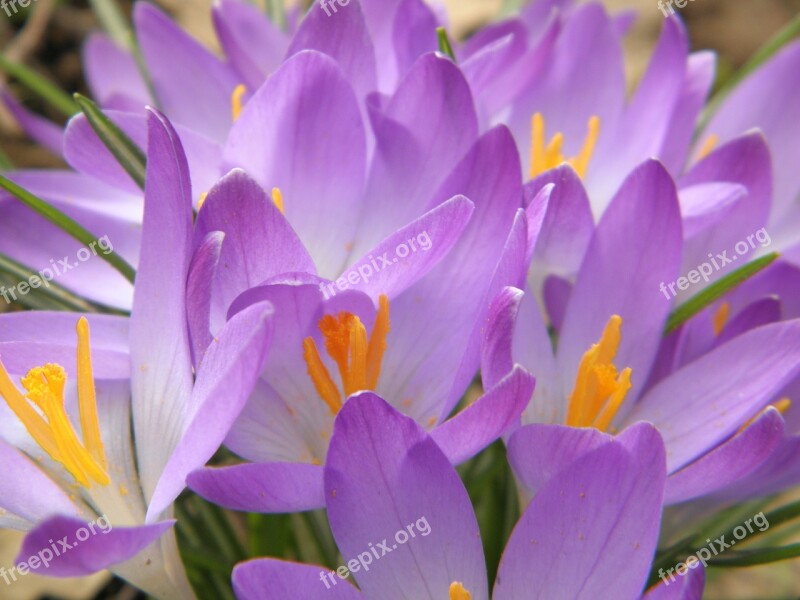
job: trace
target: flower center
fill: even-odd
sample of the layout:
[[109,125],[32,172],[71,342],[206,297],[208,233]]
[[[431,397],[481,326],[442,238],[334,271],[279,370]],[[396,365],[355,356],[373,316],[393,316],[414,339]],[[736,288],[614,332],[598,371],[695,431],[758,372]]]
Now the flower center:
[[560,131],[546,145],[545,120],[541,113],[536,113],[532,119],[532,148],[530,168],[530,177],[533,178],[564,163],[570,164],[581,178],[585,177],[591,159],[595,148],[600,128],[600,120],[596,115],[590,118],[587,125],[588,131],[582,148],[579,154],[569,159],[565,158],[562,152],[564,137]]
[[232,121],[236,122],[241,114],[243,107],[243,100],[244,96],[247,91],[247,87],[243,84],[239,84],[234,89],[231,95],[231,105]]
[[613,361],[621,339],[621,330],[622,318],[614,314],[609,320],[598,343],[591,346],[582,359],[579,366],[574,389],[569,400],[566,425],[573,427],[593,427],[602,431],[606,431],[620,408],[631,386],[630,380],[631,368],[625,368],[619,375]]
[[107,463],[100,432],[90,352],[88,320],[81,317],[77,325],[78,345],[77,349],[78,393],[80,420],[83,442],[79,440],[65,409],[64,400],[65,370],[61,365],[49,363],[32,369],[20,380],[27,393],[24,397],[15,386],[4,366],[0,361],[0,394],[40,447],[54,460],[59,463],[82,485],[88,488],[92,480],[101,485],[108,485],[110,481],[107,471]]
[[[318,326],[324,338],[326,352],[338,367],[345,398],[359,391],[375,390],[380,374],[382,360],[390,327],[388,298],[381,294],[375,323],[371,335],[367,338],[366,328],[358,317],[348,312],[340,312],[338,316],[326,315],[319,322]],[[342,408],[342,396],[321,358],[313,338],[308,336],[303,343],[304,359],[307,365],[309,374],[319,395],[335,415]]]
[[449,600],[471,600],[471,596],[470,592],[466,590],[461,582],[455,581],[451,583],[449,590]]

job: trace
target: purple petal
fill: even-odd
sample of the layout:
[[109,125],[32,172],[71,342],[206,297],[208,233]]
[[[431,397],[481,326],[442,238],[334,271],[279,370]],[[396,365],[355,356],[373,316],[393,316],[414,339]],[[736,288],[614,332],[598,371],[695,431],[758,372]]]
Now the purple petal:
[[719,136],[722,142],[730,140],[757,126],[764,134],[768,141],[775,170],[775,204],[773,222],[775,223],[794,207],[794,200],[800,190],[800,180],[793,155],[800,130],[800,107],[796,100],[800,91],[800,83],[796,76],[800,63],[800,45],[796,42],[785,47],[768,62],[753,73],[735,89],[709,123],[705,131]]
[[283,600],[290,598],[297,600],[317,600],[321,597],[337,600],[362,600],[365,596],[352,585],[335,577],[332,584],[330,579],[323,579],[323,575],[329,571],[324,567],[271,559],[258,559],[238,564],[233,571],[232,582],[238,600]]
[[477,203],[476,197],[467,190],[459,189],[443,197],[432,198],[432,194],[469,151],[477,137],[477,120],[469,87],[462,74],[450,59],[431,53],[420,58],[407,75],[381,115],[372,115],[377,144],[366,195],[371,200],[364,204],[358,239],[354,254],[358,255],[391,232],[411,221],[424,211],[456,194],[463,194]]
[[[93,532],[85,521],[67,516],[56,516],[40,524],[25,536],[16,564],[35,557],[39,558],[39,567],[31,570],[39,574],[54,577],[73,577],[91,574],[132,558],[155,541],[167,530],[174,525],[175,521],[166,521],[139,527],[119,527],[107,522],[104,529],[96,522]],[[46,566],[42,564],[42,551],[55,547],[60,553]],[[65,547],[58,540],[65,540],[69,546]]]
[[144,218],[142,233],[142,251],[137,274],[131,323],[132,409],[139,468],[146,498],[150,498],[164,466],[178,442],[185,425],[184,419],[192,389],[191,360],[185,302],[185,286],[190,258],[192,217],[188,166],[176,133],[167,120],[153,110],[149,116],[149,135]]
[[128,52],[119,47],[115,42],[103,34],[94,33],[88,39],[83,48],[83,63],[87,82],[92,92],[92,97],[105,107],[111,99],[121,95],[138,102],[141,108],[153,101],[134,57]]
[[646,581],[658,537],[665,475],[663,443],[653,427],[644,426],[628,433],[626,444],[613,441],[589,453],[554,478],[536,495],[512,533],[500,564],[494,595],[495,600],[570,598],[635,598],[640,594]]
[[328,55],[337,61],[344,74],[352,86],[359,100],[363,101],[368,94],[376,90],[377,84],[375,53],[360,4],[356,1],[352,1],[347,8],[336,13],[335,17],[326,15],[325,10],[310,10],[292,39],[287,55],[289,57],[303,50],[315,50]]
[[26,109],[10,92],[3,90],[0,94],[3,104],[11,113],[25,133],[34,140],[57,155],[61,156],[63,145],[63,131],[58,125]]
[[501,436],[520,423],[520,417],[532,396],[536,380],[522,368],[517,366],[501,381],[468,407],[432,431],[430,435],[454,466],[471,458]]
[[0,485],[0,509],[33,524],[55,514],[79,516],[79,510],[62,488],[49,477],[29,458],[18,449],[0,439],[0,460],[4,466],[5,474]]
[[679,193],[680,198],[681,210],[684,225],[683,229],[685,238],[689,238],[722,221],[737,202],[743,199],[748,193],[747,189],[742,185],[720,182],[700,184],[681,189]]
[[[110,152],[91,127],[85,116],[81,114],[70,120],[65,134],[64,145],[64,156],[73,168],[138,197],[141,193],[138,187]],[[192,130],[179,126],[175,126],[186,154],[193,189],[198,200],[201,193],[208,190],[220,176],[221,149],[218,144]],[[147,118],[144,114],[105,110],[106,114],[135,143],[142,149],[147,148]]]
[[214,303],[212,319],[212,329],[220,326],[219,319],[224,317],[235,298],[243,292],[279,274],[289,272],[303,272],[316,273],[314,263],[289,223],[259,185],[241,170],[236,169],[220,180],[210,192],[198,215],[195,232],[195,241],[213,231],[222,231],[225,235],[219,263],[224,267],[217,270],[217,277],[212,286]]
[[770,408],[751,425],[698,460],[685,467],[668,478],[665,496],[665,503],[673,504],[711,493],[745,477],[761,466],[770,457],[784,436],[784,422],[777,410]]
[[220,142],[224,141],[232,125],[231,98],[234,88],[240,83],[232,70],[181,29],[168,17],[154,6],[148,3],[140,3],[135,8],[133,17],[139,44],[161,108],[176,122]]
[[[459,240],[474,211],[474,203],[462,196],[456,196],[433,209],[391,235],[346,270],[339,280],[347,279],[346,288],[362,291],[377,301],[378,297],[383,294],[392,299],[429,272],[445,257]],[[400,247],[405,247],[406,257],[400,255]],[[373,269],[376,265],[381,268],[376,273]],[[326,289],[333,290],[333,284],[329,284]],[[427,238],[427,246],[422,242]]]
[[[596,158],[591,164],[597,179],[601,179],[606,193],[600,197],[608,199],[634,166],[651,157],[658,156],[665,139],[671,130],[671,117],[674,111],[684,109],[676,105],[683,91],[688,51],[688,37],[684,27],[678,19],[666,19],[660,38],[646,72],[630,103],[627,107],[621,123],[606,136],[603,144],[597,147]],[[600,213],[606,208],[602,201],[595,206],[595,210]],[[603,131],[601,122],[601,136]]]
[[[632,369],[632,389],[629,396],[634,398],[643,387],[663,334],[663,327],[671,306],[659,291],[659,283],[676,279],[680,261],[682,242],[680,215],[674,183],[663,167],[655,161],[648,161],[634,171],[612,201],[599,223],[588,249],[568,305],[559,341],[558,354],[559,370],[566,374],[563,393],[569,395],[582,355],[599,339],[608,320],[614,313],[622,317],[622,339],[614,362],[621,369],[627,367]],[[649,202],[640,201],[645,195]]]
[[545,185],[554,185],[542,227],[535,248],[534,260],[531,270],[531,275],[536,283],[534,289],[538,291],[547,274],[552,273],[571,278],[578,270],[588,247],[595,226],[587,193],[580,179],[570,166],[561,166],[547,172],[536,178],[525,186],[526,197],[533,199]]
[[278,68],[289,44],[288,36],[276,26],[260,9],[246,2],[237,0],[221,0],[212,6],[212,15],[216,31],[225,54],[234,68],[252,90],[258,89],[271,72]]
[[325,504],[325,497],[323,485],[323,470],[321,466],[299,463],[249,463],[230,467],[212,468],[205,468],[195,471],[188,476],[187,483],[192,490],[207,500],[232,510],[265,513],[292,513],[322,508]]
[[512,354],[513,339],[518,313],[524,294],[521,290],[511,287],[505,287],[492,302],[489,311],[481,347],[481,370],[482,382],[485,388],[493,387],[514,368],[514,358]]
[[698,359],[657,384],[643,397],[627,418],[627,422],[646,421],[654,423],[662,433],[668,450],[667,454],[670,474],[688,464],[734,433],[742,424],[759,411],[788,383],[800,372],[800,321],[796,320],[761,327],[744,334]]
[[[680,189],[696,185],[723,182],[742,185],[749,193],[732,206],[723,221],[688,240],[684,249],[682,272],[686,272],[709,260],[708,254],[725,251],[732,252],[737,242],[744,240],[765,224],[769,213],[772,195],[772,174],[770,153],[764,137],[758,133],[751,133],[722,146],[692,168],[679,182]],[[726,274],[723,268],[712,275],[712,281]],[[692,293],[699,291],[694,288]]]
[[559,425],[530,424],[523,427],[511,435],[508,441],[508,457],[515,474],[531,492],[536,493],[552,478],[565,470],[579,458],[601,446],[611,442],[613,437],[593,428],[576,428]]
[[656,586],[652,588],[644,595],[643,600],[701,600],[705,584],[705,568],[698,563],[693,563],[697,566],[691,568],[682,576],[676,579],[674,575],[669,576]]
[[[242,167],[265,189],[280,188],[285,202],[285,214],[314,259],[320,274],[335,277],[344,266],[360,210],[366,161],[366,146],[364,126],[353,90],[334,61],[326,55],[313,51],[303,51],[286,61],[251,98],[231,131],[224,153],[227,168]],[[264,136],[253,137],[253,131],[265,132]]]
[[209,282],[213,281],[218,268],[222,246],[225,234],[218,231],[211,231],[203,238],[192,259],[189,269],[187,281],[187,317],[191,342],[192,360],[193,365],[199,365],[206,350],[212,342],[213,337],[210,330],[211,317],[212,287]]
[[[392,555],[388,560],[374,560],[369,569],[354,573],[361,589],[367,596],[387,600],[445,597],[452,581],[461,581],[474,600],[488,599],[483,552],[476,520],[466,491],[450,463],[432,439],[412,420],[401,415],[373,393],[365,392],[350,398],[338,415],[325,469],[325,490],[331,528],[345,560],[371,556],[369,544],[383,541]],[[404,542],[397,532],[408,534],[413,531],[416,535]]]
[[183,431],[182,436],[165,467],[148,507],[147,521],[152,522],[175,499],[184,487],[186,476],[209,460],[218,449],[232,425],[244,407],[264,365],[272,336],[272,307],[267,303],[259,303],[251,306],[233,316],[207,351],[199,367],[188,413],[183,421],[188,424]]

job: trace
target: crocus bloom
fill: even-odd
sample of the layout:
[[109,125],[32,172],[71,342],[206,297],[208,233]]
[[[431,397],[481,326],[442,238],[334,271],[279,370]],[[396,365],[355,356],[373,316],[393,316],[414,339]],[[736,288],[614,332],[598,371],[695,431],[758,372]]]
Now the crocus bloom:
[[[483,380],[489,386],[518,362],[537,376],[536,391],[523,420],[530,424],[514,435],[521,455],[538,456],[540,470],[519,476],[534,491],[547,476],[611,434],[641,420],[653,423],[662,434],[667,450],[668,479],[665,502],[678,502],[710,493],[754,471],[770,456],[783,435],[783,420],[776,409],[767,407],[800,370],[800,322],[794,320],[757,326],[712,348],[683,365],[663,370],[657,360],[671,304],[658,291],[660,281],[677,279],[682,247],[681,222],[674,184],[662,166],[654,161],[646,163],[631,175],[614,198],[593,233],[574,284],[545,290],[544,305],[559,339],[555,353],[541,312],[531,294],[508,288],[495,302],[484,345]],[[567,453],[547,441],[554,435],[552,425],[575,438]],[[649,380],[655,364],[661,373],[655,382]]]
[[[216,474],[257,473],[268,492],[247,500],[254,509],[282,511],[321,505],[321,475],[335,414],[352,392],[373,388],[430,430],[444,423],[478,370],[480,330],[491,298],[504,285],[517,280],[524,265],[515,257],[530,236],[520,207],[522,190],[516,150],[506,129],[497,127],[475,140],[476,120],[465,81],[451,61],[432,54],[421,57],[386,106],[378,133],[377,150],[365,185],[364,147],[359,112],[352,93],[330,60],[316,52],[303,52],[286,63],[248,104],[229,138],[229,161],[244,167],[255,182],[236,169],[211,190],[198,214],[196,247],[206,244],[209,260],[199,260],[190,273],[190,319],[193,340],[202,347],[225,319],[256,301],[268,300],[276,309],[276,351],[270,356],[261,382],[227,440],[228,447],[255,464]],[[452,458],[459,463],[511,427],[521,410],[527,376],[519,373],[442,428],[453,436]],[[252,141],[253,130],[275,131],[266,143]],[[275,469],[303,485],[282,486]],[[217,231],[226,234],[217,255],[212,248]],[[317,90],[327,90],[326,104],[316,102]],[[280,188],[272,201],[256,182],[264,189]],[[456,442],[459,432],[471,440],[466,445]],[[322,124],[331,137],[318,138]],[[415,110],[424,103],[428,110],[421,115]],[[492,413],[491,427],[482,421]],[[479,436],[466,433],[480,427]],[[407,246],[416,240],[415,253]],[[274,198],[282,200],[283,214]],[[264,243],[274,243],[265,254]]]
[[0,449],[9,468],[0,490],[3,525],[30,531],[23,544],[19,560],[35,555],[57,539],[74,540],[76,531],[100,514],[114,528],[67,550],[41,572],[53,576],[77,576],[107,568],[158,598],[190,598],[194,595],[186,580],[171,530],[171,504],[184,487],[186,473],[202,464],[216,451],[233,419],[244,404],[264,362],[271,334],[271,306],[259,302],[233,317],[201,359],[193,376],[185,307],[185,283],[191,255],[191,201],[188,188],[173,173],[186,171],[186,163],[174,130],[159,113],[150,114],[150,139],[142,251],[132,318],[31,312],[0,316],[2,366],[0,370],[0,392],[5,402]]
[[[462,482],[435,440],[412,420],[400,414],[379,397],[366,391],[350,399],[337,419],[325,471],[325,500],[332,531],[346,564],[359,585],[360,591],[325,568],[263,558],[238,565],[233,574],[234,589],[241,600],[292,598],[308,600],[330,594],[332,598],[390,600],[421,599],[488,600],[489,592],[480,534],[473,509]],[[584,456],[542,488],[525,511],[511,535],[502,558],[492,597],[496,600],[519,600],[588,597],[626,599],[641,598],[658,535],[665,476],[664,446],[653,427],[642,423]],[[683,597],[671,592],[678,587],[658,588],[657,598],[700,598],[702,580],[697,590]]]

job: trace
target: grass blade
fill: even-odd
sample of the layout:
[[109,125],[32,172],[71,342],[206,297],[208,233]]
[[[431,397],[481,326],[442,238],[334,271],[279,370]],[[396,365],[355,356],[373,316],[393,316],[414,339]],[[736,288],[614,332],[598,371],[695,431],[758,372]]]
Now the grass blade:
[[[4,176],[0,175],[0,187],[7,191],[27,206],[83,244],[88,247],[100,238],[94,235],[68,216],[43,200],[34,195]],[[112,251],[107,254],[103,253],[98,255],[107,262],[119,272],[129,281],[133,284],[135,277],[135,270],[118,254]]]
[[777,259],[779,255],[776,251],[749,263],[720,279],[674,310],[668,318],[664,333],[667,334],[673,331],[728,292],[764,269]]
[[80,111],[79,107],[68,94],[36,72],[27,66],[10,60],[4,55],[0,53],[0,68],[9,75],[16,78],[25,86],[48,102],[68,118]]
[[146,168],[146,155],[117,125],[113,123],[95,103],[86,97],[76,93],[74,97],[77,103],[95,132],[111,153],[139,187],[144,191]]

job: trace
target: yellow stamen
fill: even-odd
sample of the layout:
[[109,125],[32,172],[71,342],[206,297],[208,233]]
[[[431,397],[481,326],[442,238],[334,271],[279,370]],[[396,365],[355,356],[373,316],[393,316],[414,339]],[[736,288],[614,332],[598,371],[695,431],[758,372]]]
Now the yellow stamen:
[[541,113],[536,113],[532,119],[530,178],[535,177],[564,163],[570,164],[582,179],[586,176],[589,164],[595,149],[600,129],[600,120],[596,115],[590,118],[587,125],[587,134],[580,152],[574,157],[567,159],[562,153],[564,138],[563,134],[559,132],[553,137],[549,144],[545,145],[545,122]]
[[719,136],[715,134],[711,134],[711,135],[707,137],[697,154],[697,160],[699,161],[707,157],[716,147],[719,142]]
[[80,317],[77,326],[78,343],[77,356],[79,413],[80,413],[81,430],[86,448],[96,461],[105,469],[107,468],[105,453],[99,426],[99,418],[97,413],[95,383],[94,382],[89,343],[89,325],[86,317]]
[[277,208],[281,213],[285,215],[284,203],[282,194],[279,188],[274,187],[271,192],[272,201]]
[[376,388],[380,374],[383,355],[387,346],[387,337],[390,330],[389,313],[389,305],[388,298],[384,295],[379,296],[379,306],[369,343],[367,354],[367,387],[372,390]]
[[631,386],[631,368],[626,368],[619,374],[613,362],[620,342],[622,318],[614,314],[609,320],[599,341],[590,347],[581,360],[576,378],[575,386],[569,400],[566,425],[573,427],[594,427],[604,432],[608,429],[622,404]]
[[[37,443],[52,459],[61,464],[82,486],[89,487],[92,480],[106,486],[110,481],[106,471],[107,463],[99,427],[89,341],[89,326],[84,317],[77,324],[78,343],[77,358],[78,400],[83,444],[79,439],[66,412],[64,402],[65,370],[58,364],[49,364],[31,369],[20,381],[27,393],[25,398],[13,384],[4,366],[0,361],[0,394]],[[34,409],[30,403],[37,407],[41,414]]]
[[231,101],[232,121],[237,121],[240,116],[243,109],[243,98],[248,88],[243,84],[239,84],[233,91],[231,97]]
[[337,388],[321,359],[313,339],[309,337],[305,339],[303,344],[305,361],[308,367],[308,373],[312,380],[319,395],[328,406],[333,414],[337,414],[342,406],[342,402],[341,397]]
[[[381,294],[375,324],[368,340],[366,328],[358,317],[348,312],[341,312],[338,316],[326,315],[320,320],[318,325],[325,341],[325,348],[328,355],[337,365],[343,388],[345,398],[359,391],[375,389],[380,375],[382,359],[387,344],[386,339],[390,330],[388,297]],[[333,414],[337,414],[342,405],[342,397],[329,372],[323,363],[313,338],[309,337],[303,341],[304,358],[308,367],[308,372],[318,393]]]
[[451,583],[449,590],[449,600],[471,600],[471,596],[470,592],[466,590],[461,582],[455,581]]
[[199,212],[206,200],[209,194],[208,192],[203,192],[200,196],[197,205],[197,211]]
[[727,323],[730,313],[730,304],[727,302],[723,302],[712,317],[712,323],[715,336],[719,336]]

